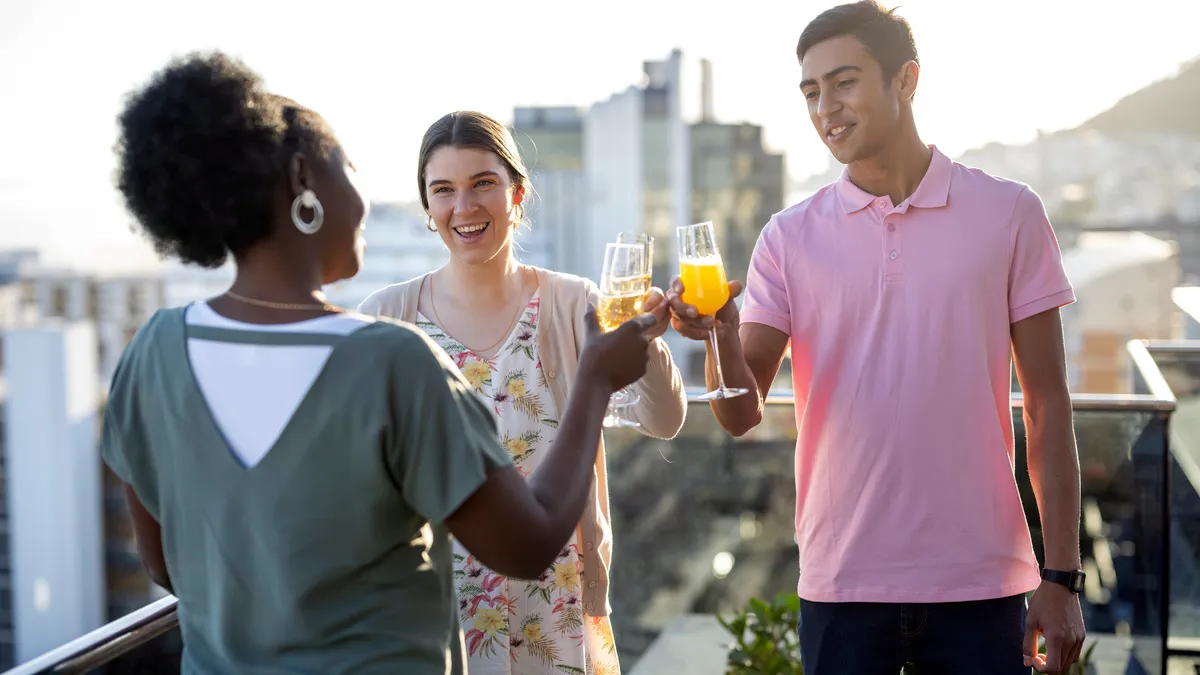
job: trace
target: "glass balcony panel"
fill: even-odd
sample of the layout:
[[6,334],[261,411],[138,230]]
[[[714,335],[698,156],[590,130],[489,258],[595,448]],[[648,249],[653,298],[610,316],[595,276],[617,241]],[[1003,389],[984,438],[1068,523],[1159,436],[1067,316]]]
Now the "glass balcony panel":
[[[612,583],[614,628],[623,663],[633,663],[670,621],[683,614],[731,614],[754,597],[769,598],[780,592],[795,593],[798,549],[794,537],[794,447],[796,435],[791,396],[781,392],[767,407],[762,425],[738,440],[722,431],[705,404],[692,403],[683,431],[672,442],[660,441],[624,429],[606,430],[610,499],[615,539]],[[1163,499],[1166,488],[1168,410],[1139,410],[1099,397],[1074,413],[1080,455],[1084,514],[1080,543],[1089,577],[1082,601],[1090,635],[1100,641],[1094,656],[1106,665],[1100,672],[1122,672],[1133,661],[1148,673],[1163,673],[1166,616]],[[1017,479],[1038,559],[1042,560],[1041,528],[1026,466],[1022,409],[1014,407]]]

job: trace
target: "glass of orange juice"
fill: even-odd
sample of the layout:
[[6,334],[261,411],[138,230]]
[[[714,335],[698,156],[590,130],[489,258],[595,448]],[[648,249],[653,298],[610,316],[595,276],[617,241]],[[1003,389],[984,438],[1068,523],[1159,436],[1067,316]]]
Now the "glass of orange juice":
[[[696,308],[700,316],[713,316],[729,301],[730,293],[725,271],[716,240],[714,228],[710,221],[693,225],[677,227],[677,238],[679,247],[680,277],[683,287],[682,301]],[[747,388],[728,388],[723,381],[715,322],[709,332],[718,383],[718,388],[701,396],[700,400],[711,400],[731,398],[749,393]]]

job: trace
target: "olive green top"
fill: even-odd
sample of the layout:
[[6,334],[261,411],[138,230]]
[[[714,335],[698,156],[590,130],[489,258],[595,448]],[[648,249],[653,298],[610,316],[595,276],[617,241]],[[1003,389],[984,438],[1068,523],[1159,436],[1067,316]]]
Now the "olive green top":
[[[449,535],[442,522],[483,483],[489,470],[512,463],[496,439],[493,419],[444,352],[412,326],[380,319],[348,335],[241,330],[187,325],[184,308],[159,311],[138,333],[118,364],[104,416],[103,459],[132,488],[160,525],[167,568],[179,603],[179,619],[184,642],[183,673],[462,674],[462,645],[453,598]],[[329,359],[273,447],[259,463],[247,469],[238,461],[217,427],[190,366],[188,338],[258,345],[331,345]]]

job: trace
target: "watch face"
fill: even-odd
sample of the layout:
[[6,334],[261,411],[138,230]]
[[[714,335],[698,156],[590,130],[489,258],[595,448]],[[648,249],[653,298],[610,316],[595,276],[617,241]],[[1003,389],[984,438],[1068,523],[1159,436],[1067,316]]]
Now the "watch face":
[[1079,593],[1083,591],[1085,576],[1083,573],[1072,574],[1072,587],[1075,592]]

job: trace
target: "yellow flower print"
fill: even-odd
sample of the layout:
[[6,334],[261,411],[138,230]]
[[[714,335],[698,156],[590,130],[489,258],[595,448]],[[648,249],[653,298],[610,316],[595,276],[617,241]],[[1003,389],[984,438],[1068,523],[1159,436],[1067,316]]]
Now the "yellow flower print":
[[594,624],[601,636],[604,649],[610,654],[615,653],[615,640],[611,624],[607,617],[594,617]]
[[535,642],[541,640],[543,636],[540,624],[540,622],[533,622],[526,625],[523,630],[524,637],[531,642]]
[[483,632],[486,636],[490,637],[495,636],[504,624],[502,613],[499,608],[480,608],[473,619],[473,624],[474,628]]
[[513,458],[519,458],[525,455],[529,450],[529,443],[522,437],[510,438],[505,444],[505,447]]
[[490,367],[486,362],[474,360],[465,364],[462,370],[463,375],[472,386],[472,387],[479,388],[490,379]]
[[523,377],[521,378],[513,378],[508,384],[507,389],[508,393],[514,397],[519,398],[524,397],[528,392],[526,384]]
[[579,577],[577,567],[573,561],[566,563],[560,563],[555,565],[555,584],[558,588],[570,591],[579,587]]

